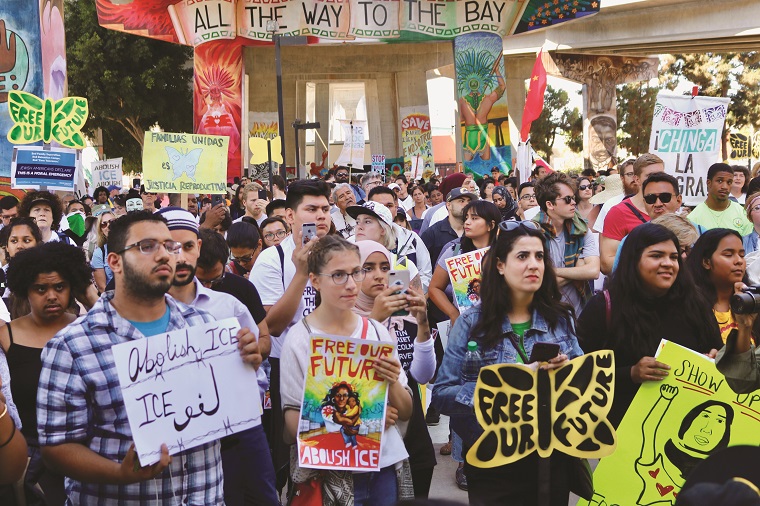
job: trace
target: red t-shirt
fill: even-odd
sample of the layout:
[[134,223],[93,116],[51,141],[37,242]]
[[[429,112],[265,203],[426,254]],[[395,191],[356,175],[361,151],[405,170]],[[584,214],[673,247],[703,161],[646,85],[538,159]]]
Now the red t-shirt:
[[[603,237],[620,241],[637,226],[650,220],[649,216],[644,212],[639,210],[627,199],[611,208],[605,219],[602,234]],[[635,209],[638,213],[646,221],[642,221],[631,208]]]

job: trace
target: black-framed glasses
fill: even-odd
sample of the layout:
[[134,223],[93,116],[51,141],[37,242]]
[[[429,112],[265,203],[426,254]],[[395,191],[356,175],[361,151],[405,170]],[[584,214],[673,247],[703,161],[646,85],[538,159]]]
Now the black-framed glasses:
[[122,250],[115,253],[120,254],[137,247],[141,253],[146,255],[155,254],[162,245],[168,253],[175,255],[180,253],[182,246],[180,242],[171,240],[163,241],[159,241],[155,239],[145,239],[127,246]]
[[671,193],[652,193],[644,195],[644,199],[647,204],[651,205],[655,204],[658,198],[663,204],[667,204],[672,200],[673,194]]
[[564,201],[565,204],[568,204],[575,203],[575,197],[573,196],[567,196],[563,197],[559,197],[555,200],[562,201]]
[[246,255],[238,257],[233,255],[230,256],[230,259],[236,262],[241,263],[248,263],[252,261],[253,259],[253,254],[248,254],[250,255]]
[[517,221],[515,220],[508,220],[500,223],[499,226],[500,230],[507,232],[513,231],[520,227],[529,230],[533,230],[540,231],[540,226],[537,222],[530,220]]
[[536,199],[536,195],[534,194],[526,194],[522,196],[521,195],[520,200],[534,200]]
[[582,185],[578,186],[578,190],[581,191],[585,191],[583,190],[591,189],[593,186],[590,184],[586,184],[588,185]]
[[210,280],[200,280],[199,278],[199,281],[204,287],[211,288],[217,285],[222,282],[225,278],[226,274],[226,271],[223,271],[221,275],[217,277]]
[[360,282],[364,280],[366,276],[366,271],[362,269],[355,270],[351,273],[341,272],[337,272],[329,274],[319,273],[316,275],[331,277],[334,284],[337,285],[343,285],[347,283],[349,276],[353,278],[355,282]]
[[285,230],[280,230],[276,232],[271,232],[264,234],[264,238],[271,241],[272,240],[276,237],[280,239],[281,239],[285,238],[288,234],[289,233]]

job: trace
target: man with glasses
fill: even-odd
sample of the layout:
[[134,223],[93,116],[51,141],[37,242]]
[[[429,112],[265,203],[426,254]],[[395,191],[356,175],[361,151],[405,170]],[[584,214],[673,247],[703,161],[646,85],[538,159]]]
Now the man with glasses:
[[[190,306],[207,311],[217,319],[236,318],[241,327],[250,328],[257,337],[260,353],[265,357],[270,349],[268,331],[265,321],[257,324],[246,306],[233,296],[206,288],[195,277],[202,243],[194,216],[180,207],[161,208],[157,213],[165,218],[172,238],[181,244],[171,288],[168,293],[176,300]],[[254,427],[222,439],[222,462],[224,473],[224,502],[229,506],[249,504],[268,505],[277,505],[278,501],[274,484],[275,480],[274,471],[265,434],[259,418]],[[261,403],[269,382],[262,367],[257,370]]]
[[622,202],[624,199],[629,198],[637,193],[640,185],[638,180],[635,176],[633,166],[636,159],[628,159],[619,165],[619,172],[623,186],[623,193],[619,195],[608,198],[604,203],[595,221],[593,228],[594,232],[601,233],[604,227],[606,216],[611,208]]
[[[653,154],[645,154],[637,158],[633,165],[634,177],[639,188],[636,194],[611,208],[605,219],[600,239],[601,271],[608,276],[611,272],[614,264],[615,256],[621,241],[632,229],[641,224],[650,221],[650,217],[647,213],[644,200],[642,183],[651,175],[665,170],[663,160]],[[624,171],[624,185],[627,178]]]
[[575,310],[575,314],[579,314],[592,294],[591,281],[598,278],[600,270],[599,253],[595,235],[590,231],[587,224],[576,208],[574,184],[567,174],[554,172],[536,183],[535,188],[539,206],[541,210],[534,219],[541,227],[549,248],[549,253],[554,266],[563,301],[572,305]]
[[645,209],[650,218],[654,219],[665,214],[677,212],[681,205],[682,201],[682,197],[679,190],[678,182],[673,176],[663,172],[658,172],[649,176],[643,183],[642,187]]
[[379,174],[374,172],[370,172],[363,175],[360,180],[360,184],[362,188],[366,195],[369,195],[370,191],[374,188],[383,184],[383,177]]
[[144,185],[141,185],[140,190],[140,196],[143,202],[143,209],[153,212],[156,210],[156,205],[157,193],[153,192],[147,192]]
[[332,191],[332,198],[335,206],[330,213],[336,230],[344,239],[348,239],[354,235],[354,230],[356,226],[356,220],[347,213],[347,208],[356,205],[356,200],[353,192],[349,184],[345,183],[338,183]]
[[[215,441],[169,456],[167,446],[163,444],[159,461],[153,465],[141,467],[132,444],[132,435],[111,349],[113,345],[215,321],[207,312],[175,302],[167,293],[171,286],[182,244],[174,240],[162,216],[144,212],[128,214],[114,221],[108,239],[109,252],[107,261],[115,276],[115,291],[104,294],[87,314],[56,335],[43,349],[38,398],[39,439],[43,457],[50,468],[66,477],[66,490],[70,504],[110,503],[130,506],[148,504],[221,504],[224,500],[222,471],[219,442]],[[236,333],[243,360],[257,369],[261,361],[256,336],[245,327]]]
[[716,163],[709,167],[707,174],[707,199],[698,205],[688,214],[688,219],[703,230],[709,230],[715,228],[725,228],[734,230],[745,236],[753,232],[753,224],[748,219],[742,206],[736,202],[730,200],[730,192],[733,181],[734,170],[730,165],[723,163]]
[[11,195],[8,195],[0,199],[0,217],[2,224],[1,229],[9,224],[12,219],[18,217],[18,208],[19,202],[17,198]]
[[540,210],[536,197],[535,182],[523,182],[518,189],[518,210],[517,214],[525,220],[529,220],[534,218]]
[[339,167],[335,170],[334,177],[334,181],[336,184],[345,183],[349,185],[354,195],[356,202],[363,202],[366,197],[366,193],[362,189],[360,186],[351,183],[349,173],[349,169],[346,167]]

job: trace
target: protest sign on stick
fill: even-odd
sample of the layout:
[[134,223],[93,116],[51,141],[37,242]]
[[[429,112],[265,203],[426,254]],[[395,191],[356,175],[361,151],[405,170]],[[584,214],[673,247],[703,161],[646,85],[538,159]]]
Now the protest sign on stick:
[[240,327],[236,319],[230,318],[115,345],[112,349],[133,439],[142,466],[151,465],[159,460],[161,444],[166,444],[171,455],[255,426],[259,421],[262,411],[255,370],[241,360],[236,335]]
[[99,161],[93,161],[91,170],[92,178],[91,182],[94,189],[101,186],[106,187],[113,185],[121,187],[123,174],[122,165],[122,157]]
[[395,347],[392,343],[328,336],[311,336],[309,348],[309,365],[305,380],[304,396],[300,413],[298,440],[299,466],[307,468],[364,471],[379,471],[379,466],[387,396],[387,383],[376,374],[373,365],[376,358],[392,356]]

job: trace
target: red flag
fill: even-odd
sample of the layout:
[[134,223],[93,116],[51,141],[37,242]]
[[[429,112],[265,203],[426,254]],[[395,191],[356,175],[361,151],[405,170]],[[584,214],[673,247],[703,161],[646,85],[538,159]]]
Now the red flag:
[[521,135],[522,142],[526,142],[529,136],[531,126],[532,122],[540,116],[544,106],[544,96],[547,84],[547,75],[542,60],[542,49],[538,55],[531,75],[529,88],[526,99],[522,118]]

